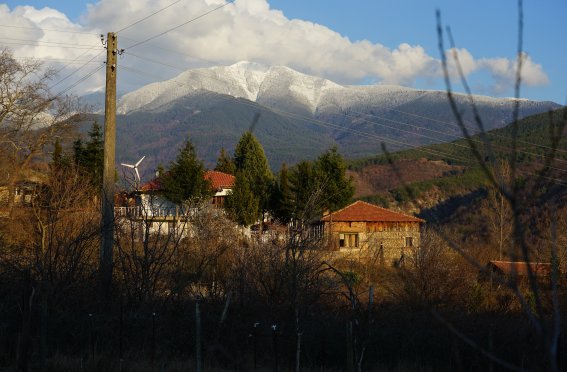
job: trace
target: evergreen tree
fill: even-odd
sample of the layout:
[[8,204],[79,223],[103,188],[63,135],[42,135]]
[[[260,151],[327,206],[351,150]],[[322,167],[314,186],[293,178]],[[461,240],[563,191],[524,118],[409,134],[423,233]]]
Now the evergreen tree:
[[321,186],[315,172],[313,163],[309,161],[302,161],[293,168],[290,173],[290,188],[292,196],[293,208],[293,216],[298,219],[307,218],[307,215],[311,216],[320,214],[321,207],[320,203],[314,203],[313,198],[321,199]]
[[212,193],[210,183],[204,179],[204,167],[202,162],[197,157],[194,146],[188,138],[186,143],[178,155],[175,162],[170,165],[169,171],[160,177],[166,198],[176,203],[180,204],[201,198],[209,197]]
[[54,144],[54,150],[52,156],[52,161],[54,165],[60,164],[63,158],[63,152],[62,147],[60,143],[59,138],[56,138],[56,140]]
[[288,223],[293,216],[294,203],[293,196],[289,179],[289,172],[286,163],[284,162],[280,170],[278,183],[274,186],[274,190],[272,193],[272,213],[281,223]]
[[249,187],[251,191],[259,200],[259,211],[258,215],[269,208],[270,197],[269,193],[274,181],[269,165],[262,146],[251,132],[247,130],[240,139],[236,147],[234,157],[234,161],[237,171],[246,173],[246,177],[250,183]]
[[70,165],[70,160],[68,155],[63,152],[62,145],[57,137],[54,144],[54,150],[52,156],[52,161],[50,167],[53,171],[56,171],[68,169]]
[[52,156],[51,168],[54,170],[61,170],[69,168],[71,164],[71,160],[68,154],[65,153],[59,140],[57,137],[54,144],[54,150]]
[[84,146],[81,138],[78,138],[73,144],[73,156],[75,164],[75,165],[79,165],[82,161],[83,157]]
[[229,154],[225,151],[224,147],[222,147],[220,151],[220,154],[215,167],[214,170],[234,175],[236,171],[236,167],[234,163]]
[[102,176],[104,164],[104,143],[102,129],[100,125],[95,121],[92,126],[91,130],[89,132],[89,141],[87,142],[84,154],[86,163],[92,177],[95,185],[99,186],[102,185]]
[[323,208],[334,211],[344,207],[349,203],[354,194],[354,187],[352,178],[346,176],[346,165],[344,159],[339,153],[337,147],[333,147],[319,157],[315,163],[314,168],[316,176],[323,188],[324,195]]
[[95,121],[92,126],[88,134],[90,139],[88,141],[84,146],[80,138],[75,141],[73,146],[75,162],[83,172],[85,174],[90,178],[93,185],[98,189],[102,184],[102,179],[104,155],[104,144],[102,130],[101,126]]
[[308,219],[320,217],[323,210],[329,210],[333,211],[341,208],[347,205],[350,201],[354,193],[354,188],[352,179],[346,176],[346,165],[342,157],[338,152],[337,148],[335,147],[322,154],[315,162],[303,161],[292,168],[289,179],[291,192],[293,201],[293,217],[299,219]]
[[235,185],[230,195],[226,198],[224,206],[232,220],[242,226],[249,226],[256,222],[260,216],[259,209],[259,199],[252,191],[250,187],[250,180],[246,172],[237,172],[235,179]]

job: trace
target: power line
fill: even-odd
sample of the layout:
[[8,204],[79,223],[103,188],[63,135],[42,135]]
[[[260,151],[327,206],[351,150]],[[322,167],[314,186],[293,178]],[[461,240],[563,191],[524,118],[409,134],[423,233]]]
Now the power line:
[[166,34],[170,32],[188,24],[206,16],[214,12],[223,8],[228,5],[233,3],[236,0],[230,0],[225,3],[204,13],[185,22],[158,34],[131,45],[125,49],[133,48],[150,41]]
[[[185,56],[194,60],[205,62],[209,64],[214,64],[218,62],[216,62],[208,60],[198,57],[196,57],[187,53],[168,48],[166,48],[160,45],[152,45],[152,48],[169,52],[180,55]],[[122,35],[121,38],[124,39],[129,40],[133,42],[137,42],[139,41]],[[170,66],[172,67],[184,71],[187,69],[174,66]],[[137,57],[137,56],[131,53],[130,54],[132,55]],[[123,53],[127,53],[126,51]],[[144,57],[139,57],[142,58]]]
[[[61,79],[51,86],[50,85],[50,89],[52,89],[82,69],[88,64],[104,52],[104,49],[102,49],[102,50],[78,68],[63,78]],[[61,71],[62,69],[58,70]]]
[[37,27],[20,26],[12,25],[0,25],[0,27],[11,28],[24,29],[39,30],[51,32],[70,33],[79,34],[94,35],[99,36],[99,34],[97,33],[68,30],[56,29],[52,29]]
[[[391,108],[387,111],[393,111],[412,116],[418,117],[448,125],[459,128],[458,124],[445,121],[425,116],[407,112]],[[553,149],[548,146],[530,142],[526,141],[518,140],[519,143],[530,145],[546,149]],[[506,136],[495,133],[490,133],[490,135],[499,138],[511,140],[511,138]],[[555,149],[555,151],[567,153],[567,150],[559,149]],[[466,127],[471,130],[475,130],[478,128],[472,128],[469,126]]]
[[14,56],[11,58],[22,60],[32,60],[50,62],[60,62],[79,63],[99,63],[97,62],[93,62],[90,60],[83,59],[85,60],[83,60],[67,58],[56,58],[40,57],[18,56]]
[[28,43],[8,42],[1,42],[0,44],[4,46],[13,45],[29,46],[42,47],[62,48],[63,49],[85,49],[92,50],[97,48],[95,47],[91,47],[77,46],[69,44],[68,46],[58,45],[50,45],[32,44]]
[[[426,127],[416,126],[399,121],[381,117],[376,115],[363,113],[358,114],[365,115],[375,117],[379,119],[401,124],[405,124],[419,129],[428,130]],[[546,159],[546,155],[532,152],[524,150],[518,149],[518,153],[533,156],[537,158]],[[465,148],[470,149],[470,147],[466,145],[462,145],[451,141],[438,141],[434,144],[447,144]],[[464,140],[464,138],[456,135],[448,134],[439,131],[431,130],[431,131],[454,137],[458,140]],[[497,148],[503,150],[510,150],[512,148],[497,144],[492,144]],[[484,141],[471,137],[471,141],[484,146]],[[364,119],[352,116],[345,114],[341,114],[343,115],[366,121],[380,125],[382,124]],[[555,157],[553,159],[558,162],[567,163],[567,160]],[[563,172],[567,172],[567,169],[564,169],[550,166],[550,168]],[[418,136],[422,136],[426,138],[431,138],[426,136],[420,135],[419,133],[409,132]],[[526,142],[524,143],[536,146],[539,144]],[[556,149],[556,151],[565,152],[565,150]],[[552,147],[542,146],[551,150]],[[487,132],[488,135],[492,135],[494,133]],[[507,137],[501,136],[509,140],[511,139]]]
[[82,77],[74,83],[64,89],[55,95],[55,97],[61,96],[62,95],[74,88],[81,83],[89,78],[102,69],[102,68],[106,65],[102,64],[87,74]]
[[[57,74],[58,74],[70,65],[76,60],[82,57],[90,51],[87,50],[85,51],[74,59],[73,61],[69,62],[60,68],[54,73]],[[85,65],[91,63],[91,62],[96,56],[85,62]],[[99,53],[100,55],[100,52]]]
[[81,44],[71,43],[66,43],[50,41],[36,40],[23,39],[15,38],[4,37],[0,37],[0,40],[11,40],[24,42],[39,43],[43,43],[59,45],[70,46],[79,46],[96,48],[100,46],[98,45]]
[[178,66],[173,65],[160,61],[151,58],[145,57],[132,53],[125,49],[124,54],[130,55],[137,58],[151,62],[158,64],[175,69],[176,69],[183,72],[187,70],[186,69]]
[[[451,144],[457,146],[457,147],[468,148],[468,146],[454,143],[450,141],[441,141],[437,138],[431,137],[418,133],[391,126],[362,118],[344,113],[340,113],[340,115],[351,118],[356,119],[362,120],[362,121],[381,126],[387,128],[392,129],[397,131],[414,135],[435,141],[436,144]],[[396,123],[397,123],[415,128],[424,129],[428,129],[406,123],[392,120],[384,118],[382,120],[390,121]],[[443,135],[447,135],[447,134],[439,131],[431,130],[432,131]],[[360,113],[358,114],[365,115],[364,113]],[[351,111],[356,113],[356,111]],[[457,137],[456,135],[452,137]]]
[[117,34],[142,22],[169,8],[170,7],[182,1],[183,0],[178,0],[156,11],[149,15],[122,28],[115,32],[117,33]]

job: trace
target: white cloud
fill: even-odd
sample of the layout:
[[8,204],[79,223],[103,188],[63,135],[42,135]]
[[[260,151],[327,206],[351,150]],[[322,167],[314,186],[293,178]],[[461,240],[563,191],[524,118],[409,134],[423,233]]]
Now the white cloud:
[[[478,65],[485,68],[490,71],[495,82],[494,88],[497,93],[506,91],[514,86],[517,76],[517,61],[512,61],[505,58],[485,58],[478,61]],[[522,84],[529,86],[539,86],[549,84],[549,79],[543,70],[541,65],[534,62],[533,61],[530,56],[524,53],[522,56],[521,77]]]
[[[52,81],[53,85],[99,53],[104,51],[100,42],[100,38],[97,34],[97,30],[93,29],[86,30],[79,25],[71,22],[63,13],[47,7],[40,9],[28,6],[18,6],[11,10],[6,5],[0,5],[0,24],[14,27],[1,27],[4,32],[0,38],[1,44],[13,50],[16,58],[36,58],[45,61],[46,66],[51,66],[61,73]],[[57,84],[53,92],[60,92],[68,83],[72,83],[91,71],[103,62],[105,53],[101,53],[100,58],[96,58],[79,71],[74,79],[68,78],[64,84]],[[104,76],[99,75],[94,76],[85,84],[80,86],[85,91],[99,88],[104,81]],[[52,30],[63,30],[72,32],[57,32]]]
[[[289,19],[279,10],[271,9],[267,0],[238,0],[202,18],[170,32],[148,43],[132,49],[131,52],[183,68],[232,63],[243,60],[248,60],[273,65],[285,65],[303,72],[325,77],[341,83],[355,84],[366,81],[412,86],[418,79],[434,79],[442,76],[439,59],[431,56],[422,46],[404,43],[393,49],[365,40],[353,41],[324,26],[299,19]],[[14,29],[14,33],[34,40],[72,43],[76,45],[100,45],[97,35],[102,30],[118,30],[170,4],[172,0],[101,0],[90,6],[77,24],[73,24],[64,14],[50,8],[36,9],[29,7],[17,7],[11,11],[4,5],[0,5],[0,24],[36,26],[35,30]],[[224,0],[193,0],[179,3],[119,34],[119,47],[124,48],[169,29],[223,4]],[[465,49],[457,49],[459,60],[466,75],[484,69],[489,71],[498,89],[508,87],[514,76],[514,62],[504,58],[475,58]],[[87,59],[100,51],[48,47],[13,45],[16,53],[50,58]],[[180,72],[126,55],[119,63],[146,72],[148,76],[170,77]],[[523,80],[526,85],[539,85],[547,83],[547,77],[542,68],[527,56],[524,61]],[[150,82],[126,70],[118,75],[130,86]],[[92,31],[95,35],[43,32],[38,28],[50,28]],[[86,89],[102,87],[104,76],[100,75],[80,85]],[[454,64],[450,63],[451,72],[454,76]]]
[[462,72],[466,76],[468,76],[479,68],[478,64],[468,50],[461,48],[452,48],[448,50],[447,49],[446,53],[447,64],[450,76],[454,78],[459,78],[459,74],[457,64],[458,64]]

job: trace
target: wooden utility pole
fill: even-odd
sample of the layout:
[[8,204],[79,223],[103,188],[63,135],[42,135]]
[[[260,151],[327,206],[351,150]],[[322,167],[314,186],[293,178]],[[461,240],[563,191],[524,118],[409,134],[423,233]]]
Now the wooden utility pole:
[[113,254],[114,232],[114,204],[115,182],[115,156],[116,110],[116,83],[117,61],[118,50],[117,47],[117,33],[109,32],[107,36],[106,86],[105,105],[104,146],[104,157],[102,191],[102,236],[100,252],[100,260],[99,269],[101,289],[104,293],[109,294],[112,283]]

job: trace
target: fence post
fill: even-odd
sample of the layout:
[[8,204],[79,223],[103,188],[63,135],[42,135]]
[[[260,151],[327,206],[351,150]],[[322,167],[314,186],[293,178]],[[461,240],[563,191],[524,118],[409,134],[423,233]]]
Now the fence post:
[[195,368],[196,372],[202,372],[201,368],[202,368],[201,361],[202,363],[202,356],[201,323],[200,305],[200,301],[198,298],[195,305],[196,306],[195,311],[195,318],[196,334],[195,355],[196,353]]

